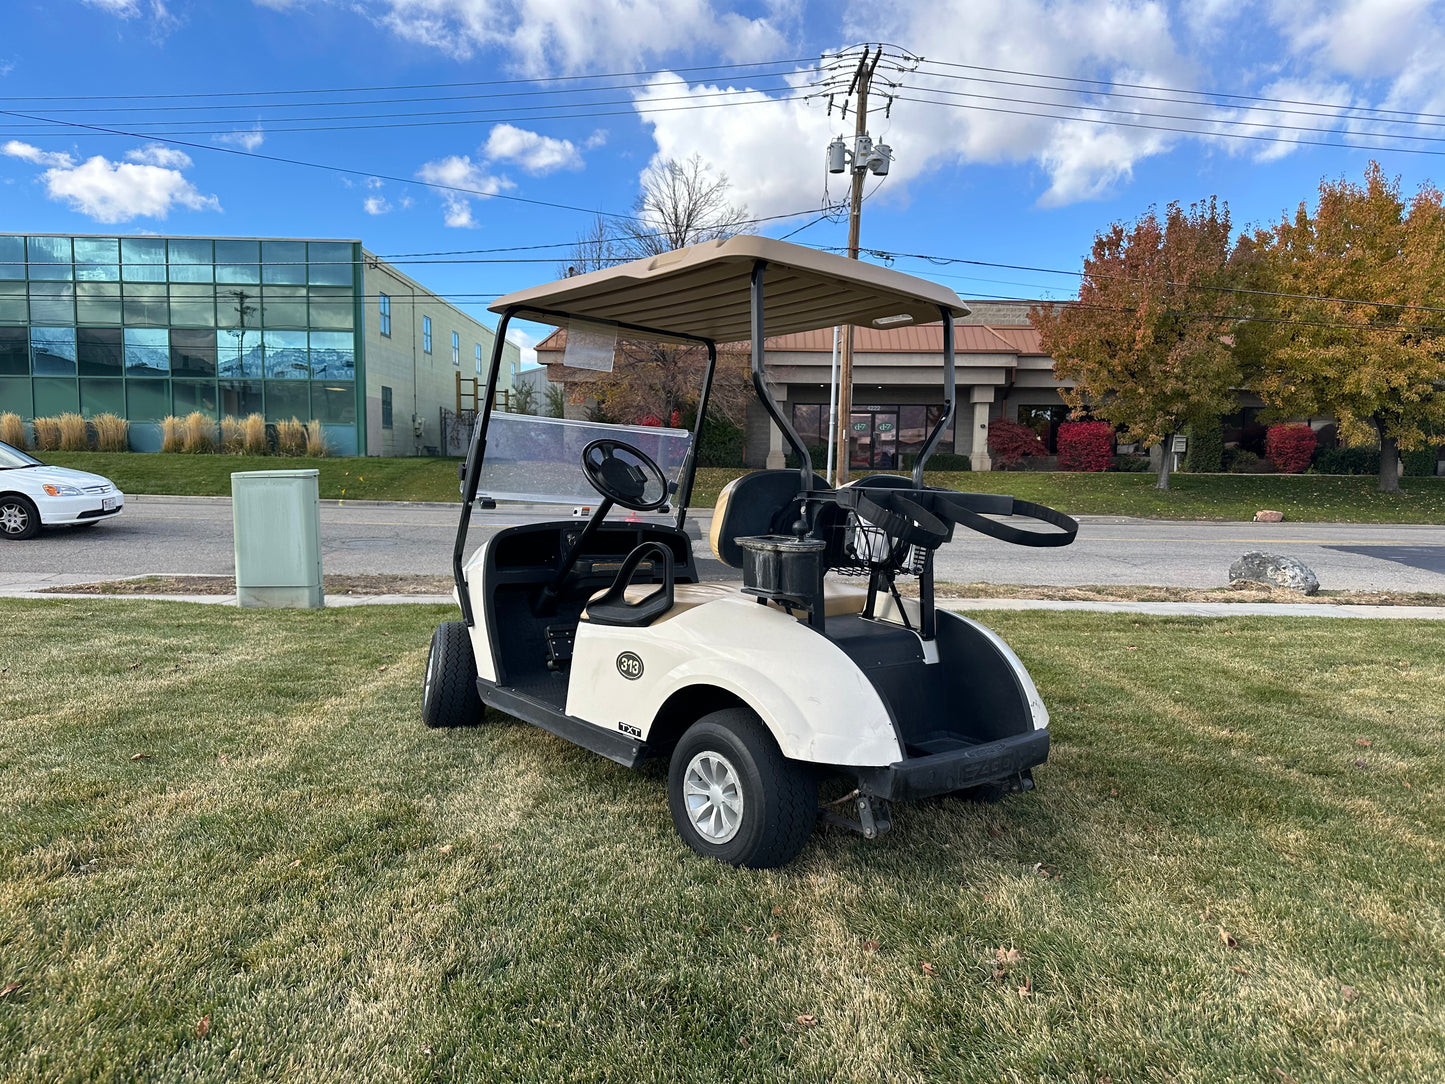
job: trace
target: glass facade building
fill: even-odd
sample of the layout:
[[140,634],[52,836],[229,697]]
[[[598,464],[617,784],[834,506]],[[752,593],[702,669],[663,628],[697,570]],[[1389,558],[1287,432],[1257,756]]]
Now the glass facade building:
[[159,419],[199,411],[215,416],[261,414],[270,422],[293,418],[321,421],[332,446],[341,454],[365,454],[363,267],[360,241],[321,240],[71,236],[0,234],[0,412],[14,411],[26,419],[75,411],[88,417],[110,412],[130,420],[136,450],[159,448]]

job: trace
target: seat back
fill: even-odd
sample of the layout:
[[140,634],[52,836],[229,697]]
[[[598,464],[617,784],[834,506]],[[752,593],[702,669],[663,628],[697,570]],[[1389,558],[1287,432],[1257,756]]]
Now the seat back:
[[[791,469],[754,471],[730,482],[721,492],[714,509],[709,540],[715,559],[733,568],[742,568],[742,551],[735,538],[787,532],[789,524],[778,522],[791,508],[802,490],[800,471]],[[814,489],[828,489],[826,480],[815,474],[813,478]]]

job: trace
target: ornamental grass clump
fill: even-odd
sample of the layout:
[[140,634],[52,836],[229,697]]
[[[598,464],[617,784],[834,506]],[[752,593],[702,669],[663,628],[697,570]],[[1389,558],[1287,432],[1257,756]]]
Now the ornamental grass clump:
[[313,419],[306,424],[306,455],[313,457],[326,457],[330,455],[332,449],[326,437],[323,425],[317,420]]
[[68,412],[59,416],[57,423],[59,427],[59,448],[63,451],[86,451],[90,449],[89,435],[86,420],[78,413]]
[[303,456],[306,451],[306,428],[298,418],[293,416],[290,420],[281,420],[275,423],[276,433],[276,451],[278,455],[292,457]]
[[1272,461],[1280,472],[1288,474],[1301,473],[1310,465],[1318,440],[1311,426],[1298,424],[1286,424],[1269,427],[1266,438],[1267,458]]
[[95,416],[92,421],[95,430],[97,450],[101,452],[124,452],[129,450],[128,441],[128,421],[112,413],[104,413]]
[[186,416],[184,424],[185,428],[183,444],[183,452],[195,454],[210,454],[216,451],[216,424],[214,419],[202,411],[195,411]]
[[243,431],[243,453],[249,455],[265,455],[270,454],[270,447],[267,439],[265,418],[259,413],[252,413],[246,417],[242,423]]
[[11,412],[0,413],[0,440],[18,449],[24,450],[28,448],[29,444],[23,420],[17,413]]
[[178,453],[182,451],[184,446],[185,428],[184,420],[171,414],[161,420],[162,443],[160,451],[164,453]]
[[57,418],[45,417],[37,417],[32,421],[35,449],[43,451],[49,451],[60,450],[60,426]]
[[229,415],[222,418],[220,425],[221,441],[220,450],[226,454],[238,455],[244,453],[245,439],[244,427],[241,420]]

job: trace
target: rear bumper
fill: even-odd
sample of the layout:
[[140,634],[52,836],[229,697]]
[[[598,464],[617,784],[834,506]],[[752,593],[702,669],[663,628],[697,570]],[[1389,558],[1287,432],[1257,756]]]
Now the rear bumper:
[[1011,778],[1045,761],[1048,755],[1049,735],[1046,729],[1037,730],[958,750],[903,760],[884,767],[850,769],[858,776],[860,792],[870,797],[893,801],[903,801],[938,795]]

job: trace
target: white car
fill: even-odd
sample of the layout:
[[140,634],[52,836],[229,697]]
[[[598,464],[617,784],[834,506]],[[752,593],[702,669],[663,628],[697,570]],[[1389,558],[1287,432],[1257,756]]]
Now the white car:
[[18,540],[33,537],[42,526],[65,525],[92,525],[102,519],[119,514],[124,506],[124,495],[108,478],[87,472],[46,464],[4,442],[0,442],[0,538]]

